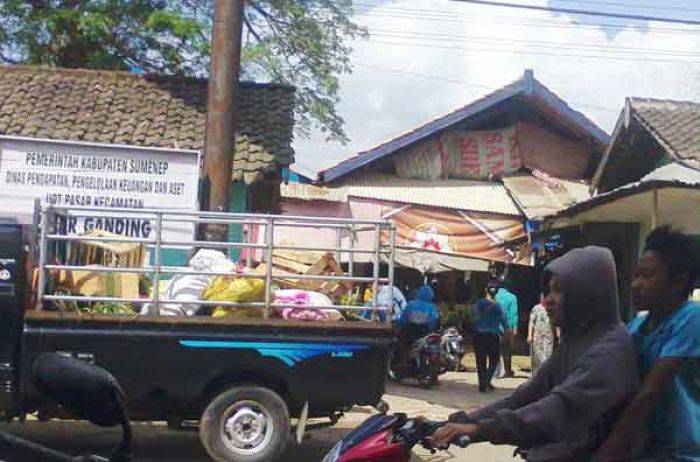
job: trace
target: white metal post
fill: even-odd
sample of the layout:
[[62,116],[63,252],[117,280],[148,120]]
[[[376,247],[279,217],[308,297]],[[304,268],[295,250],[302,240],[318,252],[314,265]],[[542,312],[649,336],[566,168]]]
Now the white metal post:
[[396,227],[394,223],[390,223],[390,251],[388,257],[388,275],[390,299],[389,301],[391,309],[387,312],[387,322],[391,323],[393,316],[393,298],[394,290],[395,268],[395,260],[394,256],[395,254],[396,232]]
[[48,242],[48,238],[47,240],[50,215],[48,206],[41,208],[40,235],[39,262],[39,268],[37,294],[36,309],[41,311],[43,308],[43,300],[46,282],[46,271],[45,267],[47,262]]
[[[245,224],[243,226],[245,242],[246,244],[250,244],[252,241],[252,235],[253,223]],[[251,269],[253,256],[252,254],[254,250],[253,247],[245,247],[246,255],[246,267]]]
[[374,260],[372,294],[372,319],[376,321],[377,313],[377,301],[378,293],[379,285],[378,287],[379,271],[380,258],[381,246],[381,229],[380,224],[377,223],[375,226],[375,245]]
[[390,240],[389,244],[388,267],[388,273],[389,285],[392,286],[394,285],[395,271],[395,260],[394,255],[396,243],[396,228],[394,224],[390,224],[390,234],[389,238]]
[[340,265],[341,263],[342,254],[340,250],[342,247],[342,230],[341,228],[337,228],[335,229],[336,237],[336,248],[338,249],[335,253],[335,258],[337,263]]
[[265,289],[265,303],[264,318],[269,318],[270,314],[270,306],[272,302],[272,273],[274,260],[273,259],[274,228],[274,218],[269,218],[266,227],[266,244],[267,248],[266,259],[266,276],[265,280],[266,284]]
[[355,238],[356,237],[355,226],[351,224],[349,227],[349,247],[350,251],[348,255],[349,260],[348,264],[348,268],[349,276],[354,276],[354,253],[352,250],[354,250]]
[[159,314],[159,296],[162,253],[162,235],[163,213],[157,213],[156,216],[157,221],[156,226],[154,257],[154,264],[152,297],[153,305],[152,309],[155,314]]

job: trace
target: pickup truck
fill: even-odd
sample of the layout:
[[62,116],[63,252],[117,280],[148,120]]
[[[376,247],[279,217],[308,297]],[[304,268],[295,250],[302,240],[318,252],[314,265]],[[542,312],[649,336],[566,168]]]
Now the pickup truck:
[[[168,243],[160,233],[168,219],[190,222],[265,223],[267,239],[273,236],[273,226],[292,223],[308,232],[319,227],[364,226],[378,231],[373,255],[375,267],[372,277],[332,276],[337,279],[392,285],[393,273],[393,245],[380,243],[394,232],[386,222],[357,222],[278,216],[213,213],[116,210],[98,212],[114,215],[133,214],[156,221],[154,238],[100,237],[61,234],[55,225],[60,214],[92,213],[90,208],[61,209],[42,207],[36,251],[38,281],[35,294],[26,294],[20,252],[19,228],[0,224],[0,234],[10,245],[0,246],[0,264],[10,277],[0,284],[0,416],[9,421],[35,413],[40,421],[52,418],[69,419],[73,416],[46,400],[34,387],[33,362],[43,352],[55,352],[96,364],[115,376],[125,391],[129,416],[134,421],[167,421],[171,429],[197,424],[202,445],[216,462],[271,461],[280,459],[294,427],[299,440],[310,418],[324,418],[323,424],[332,424],[352,405],[380,406],[383,393],[392,336],[390,321],[378,322],[387,307],[379,307],[375,296],[370,320],[311,321],[268,318],[272,307],[271,288],[276,276],[273,269],[274,239],[260,244],[248,242],[189,242],[190,247],[259,247],[267,262],[265,303],[215,302],[228,307],[256,307],[266,314],[262,318],[242,318],[202,316],[121,315],[87,314],[56,309],[57,302],[92,303],[110,301],[157,305],[173,301],[159,298],[158,290],[152,290],[149,299],[53,294],[49,283],[53,272],[77,268],[62,262],[66,247],[78,241],[138,242],[148,246],[156,259],[142,267],[89,267],[93,271],[149,274],[157,286],[165,274],[183,272],[183,268],[164,266],[159,259]],[[379,277],[380,253],[388,263],[387,277]],[[358,307],[332,305],[346,313]],[[351,253],[353,249],[335,247],[331,251]],[[207,301],[195,300],[206,307]]]

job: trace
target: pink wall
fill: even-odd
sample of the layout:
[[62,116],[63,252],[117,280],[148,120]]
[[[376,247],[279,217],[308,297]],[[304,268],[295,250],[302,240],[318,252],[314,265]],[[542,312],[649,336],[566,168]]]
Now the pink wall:
[[[365,219],[378,219],[392,206],[384,206],[364,200],[354,198],[350,198],[348,203],[332,202],[316,200],[312,201],[282,198],[280,205],[281,215],[288,215]],[[275,231],[275,243],[300,246],[313,246],[336,247],[336,230],[329,229],[295,228],[278,226]],[[367,232],[358,232],[355,247],[359,249],[373,250],[375,245],[375,234],[372,230]],[[359,262],[366,262],[372,259],[372,254],[356,254],[354,261]],[[347,233],[342,233],[342,247],[349,247],[349,238]],[[349,255],[343,254],[340,260],[347,261]]]

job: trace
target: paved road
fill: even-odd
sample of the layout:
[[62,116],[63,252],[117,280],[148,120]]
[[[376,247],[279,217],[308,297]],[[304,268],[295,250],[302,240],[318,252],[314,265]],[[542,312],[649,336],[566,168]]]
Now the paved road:
[[[449,373],[442,377],[440,386],[431,390],[423,390],[409,384],[389,385],[386,399],[394,412],[405,412],[411,415],[423,415],[433,419],[443,419],[456,409],[467,409],[505,394],[524,379],[496,380],[497,391],[486,395],[477,393],[474,373]],[[81,451],[106,454],[119,438],[119,430],[98,428],[84,423],[58,422],[41,423],[29,420],[26,424],[13,424],[7,427],[14,433],[55,448],[71,452]],[[209,460],[201,446],[195,431],[172,432],[160,424],[135,424],[136,460],[140,462],[189,462]],[[311,433],[300,446],[292,444],[283,460],[287,462],[305,462],[320,461],[328,450],[348,431],[372,413],[369,408],[356,408],[340,421],[336,427]],[[512,460],[512,448],[479,444],[464,450],[454,449],[454,457],[444,452],[431,455],[427,451],[415,449],[414,461],[439,462],[450,460],[457,462],[496,462]],[[32,456],[0,448],[0,461],[11,462],[41,462]]]

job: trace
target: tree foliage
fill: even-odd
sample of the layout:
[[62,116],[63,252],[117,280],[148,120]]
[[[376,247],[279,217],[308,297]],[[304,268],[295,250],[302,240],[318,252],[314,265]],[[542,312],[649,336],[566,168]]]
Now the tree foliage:
[[[0,0],[0,60],[7,63],[39,64],[63,67],[122,70],[139,69],[145,72],[202,76],[207,73],[211,48],[210,40],[213,21],[213,0]],[[351,72],[350,53],[350,39],[366,36],[366,31],[352,21],[352,0],[248,0],[244,19],[243,78],[289,84],[297,87],[297,128],[305,135],[316,125],[331,139],[344,141],[343,120],[336,111],[339,75]]]

